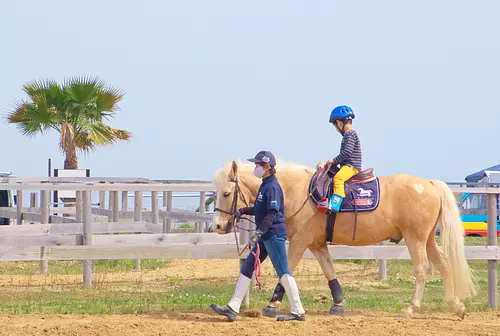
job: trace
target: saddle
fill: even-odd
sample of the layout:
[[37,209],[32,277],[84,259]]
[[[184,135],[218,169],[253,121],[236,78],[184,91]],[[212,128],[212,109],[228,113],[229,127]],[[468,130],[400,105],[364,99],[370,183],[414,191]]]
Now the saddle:
[[[373,168],[368,168],[355,175],[345,182],[345,192],[346,196],[340,208],[339,212],[354,212],[354,217],[353,240],[355,240],[357,217],[358,212],[369,212],[375,210],[378,206],[380,198],[379,178],[373,174]],[[340,168],[333,165],[327,168],[318,168],[311,180],[309,188],[311,198],[316,204],[330,198],[333,192],[333,178]],[[332,243],[334,226],[337,214],[336,212],[326,213],[327,226],[326,227],[326,242]]]
[[345,184],[357,183],[361,183],[368,182],[376,178],[373,174],[373,168],[370,168],[363,170],[346,181]]

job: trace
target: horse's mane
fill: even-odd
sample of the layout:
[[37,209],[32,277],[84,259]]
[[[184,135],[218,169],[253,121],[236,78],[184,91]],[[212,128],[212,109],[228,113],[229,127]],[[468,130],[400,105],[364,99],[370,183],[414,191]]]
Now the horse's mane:
[[[276,166],[275,168],[277,173],[282,172],[304,171],[313,174],[315,171],[315,169],[307,166],[290,161],[287,161],[276,158]],[[229,174],[231,170],[232,165],[232,161],[228,161],[213,175],[212,180],[215,185],[220,185],[226,181]],[[233,160],[237,163],[239,172],[252,173],[254,169],[255,165],[254,163],[239,159]]]

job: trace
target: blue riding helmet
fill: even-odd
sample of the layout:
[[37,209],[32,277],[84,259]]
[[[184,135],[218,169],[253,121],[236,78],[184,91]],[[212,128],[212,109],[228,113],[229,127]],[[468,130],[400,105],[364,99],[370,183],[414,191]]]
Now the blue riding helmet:
[[354,113],[350,107],[345,105],[341,105],[336,107],[331,111],[329,122],[334,124],[335,120],[339,120],[342,121],[348,119],[352,119],[356,118]]

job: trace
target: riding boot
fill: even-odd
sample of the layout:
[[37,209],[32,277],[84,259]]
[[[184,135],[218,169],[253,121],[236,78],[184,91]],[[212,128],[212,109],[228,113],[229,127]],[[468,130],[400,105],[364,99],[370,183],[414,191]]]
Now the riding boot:
[[282,284],[288,297],[290,306],[290,313],[278,317],[276,321],[290,321],[292,320],[305,321],[305,311],[302,305],[300,300],[298,288],[295,280],[292,276],[288,274],[284,274],[281,279]]
[[241,304],[243,299],[247,293],[251,283],[251,279],[240,273],[240,275],[234,294],[232,298],[229,302],[227,306],[223,307],[212,303],[211,308],[217,313],[226,316],[230,321],[234,321],[238,313],[239,313]]
[[344,198],[336,194],[333,194],[330,199],[329,203],[328,210],[338,212],[340,211],[340,208]]

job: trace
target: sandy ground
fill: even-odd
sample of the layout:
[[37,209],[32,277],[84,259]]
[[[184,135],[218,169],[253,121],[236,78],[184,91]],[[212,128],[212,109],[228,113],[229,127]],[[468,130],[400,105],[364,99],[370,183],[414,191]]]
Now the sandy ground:
[[118,336],[131,335],[198,335],[285,335],[289,336],[302,335],[389,335],[435,335],[446,336],[469,335],[500,335],[500,312],[470,314],[463,322],[447,314],[420,315],[410,320],[401,320],[389,315],[352,313],[344,317],[333,317],[321,315],[309,315],[305,322],[278,322],[273,319],[262,317],[243,317],[232,323],[221,317],[205,313],[184,313],[176,315],[159,314],[155,315],[102,315],[98,316],[60,315],[0,315],[0,335],[83,335],[87,336],[98,335],[114,335]]
[[[323,335],[327,334],[344,335],[441,335],[500,335],[500,311],[480,313],[471,313],[462,321],[450,313],[417,314],[413,319],[398,319],[392,314],[365,312],[349,312],[343,317],[332,317],[323,312],[308,314],[306,322],[278,322],[273,319],[263,317],[256,311],[243,312],[236,322],[231,323],[208,310],[201,312],[183,312],[159,314],[124,315],[58,315],[38,314],[18,315],[0,314],[0,335],[117,335],[121,336],[128,335],[257,335]],[[94,273],[94,282],[96,286],[118,288],[145,287],[149,290],[162,290],[169,284],[165,279],[178,277],[182,281],[193,282],[216,278],[238,278],[238,260],[173,260],[167,269],[145,270],[138,272],[114,273]],[[52,275],[12,276],[0,275],[0,287],[4,290],[20,291],[24,287],[34,291],[38,287],[79,286],[82,280],[81,275]],[[380,284],[377,280],[378,270],[377,265],[336,264],[336,271],[343,284],[357,285]],[[303,260],[295,271],[300,286],[301,281],[311,283],[310,279],[317,279],[316,286],[324,288],[327,284],[318,265],[314,260]],[[277,280],[271,265],[268,263],[263,265],[261,279],[268,283],[266,287],[273,288]]]

